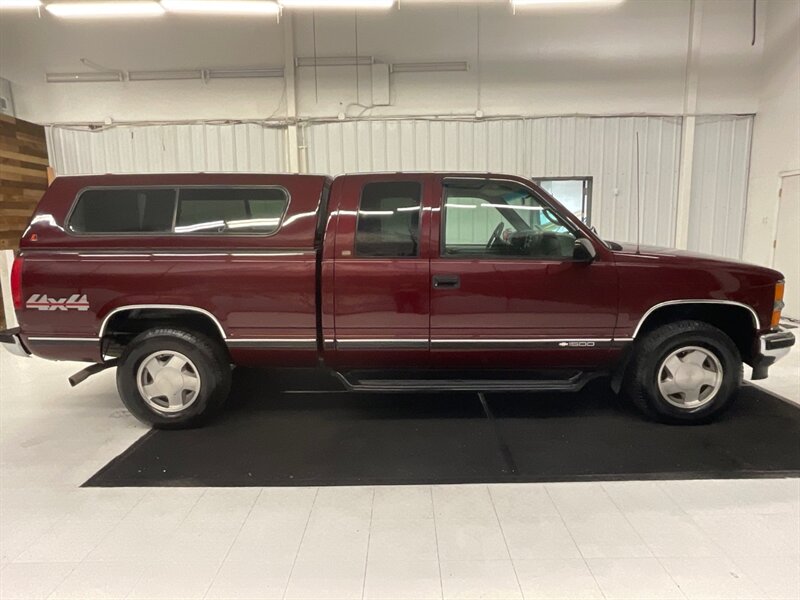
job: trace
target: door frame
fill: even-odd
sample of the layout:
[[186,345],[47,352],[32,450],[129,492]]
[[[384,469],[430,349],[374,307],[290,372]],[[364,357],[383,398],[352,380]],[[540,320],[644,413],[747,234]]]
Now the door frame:
[[776,193],[777,201],[774,208],[773,215],[773,225],[771,238],[773,243],[771,244],[770,251],[770,266],[774,267],[776,245],[778,232],[778,220],[780,216],[780,203],[783,186],[783,180],[788,177],[796,176],[800,176],[800,169],[791,169],[793,170],[780,171],[778,174],[778,181]]

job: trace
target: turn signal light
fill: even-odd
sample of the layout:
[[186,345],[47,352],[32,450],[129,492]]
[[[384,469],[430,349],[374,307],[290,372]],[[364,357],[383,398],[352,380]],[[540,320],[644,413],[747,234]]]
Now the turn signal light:
[[774,303],[770,326],[773,328],[777,328],[780,322],[781,312],[784,306],[783,297],[784,297],[785,281],[778,281],[775,286]]
[[11,293],[13,304],[15,310],[22,310],[23,306],[22,277],[22,271],[24,259],[20,256],[17,256],[14,260],[11,271]]

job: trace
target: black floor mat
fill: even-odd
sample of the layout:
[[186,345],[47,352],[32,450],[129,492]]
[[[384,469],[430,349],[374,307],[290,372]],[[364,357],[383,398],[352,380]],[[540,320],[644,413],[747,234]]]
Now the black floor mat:
[[224,414],[202,429],[183,431],[151,431],[93,476],[85,486],[256,486],[408,484],[635,479],[771,477],[800,475],[800,409],[757,388],[745,385],[734,407],[714,424],[699,426],[670,426],[649,422],[612,396],[605,381],[596,381],[579,394],[386,394],[336,392],[341,386],[323,373],[303,371],[264,372],[236,369],[231,401]]

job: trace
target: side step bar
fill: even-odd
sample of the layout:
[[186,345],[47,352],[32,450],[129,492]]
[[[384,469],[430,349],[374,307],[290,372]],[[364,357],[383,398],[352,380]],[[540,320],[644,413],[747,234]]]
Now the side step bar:
[[524,392],[548,391],[575,392],[583,388],[589,381],[607,375],[602,372],[579,372],[568,378],[556,379],[452,379],[439,378],[404,379],[369,377],[357,377],[356,374],[335,372],[333,373],[349,391],[414,392],[466,391],[487,392],[497,391]]

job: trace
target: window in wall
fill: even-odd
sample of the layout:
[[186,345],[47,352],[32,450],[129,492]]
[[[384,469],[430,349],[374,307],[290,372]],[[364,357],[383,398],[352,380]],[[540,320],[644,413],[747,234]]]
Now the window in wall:
[[166,233],[171,231],[176,193],[174,189],[136,188],[110,188],[106,189],[92,189],[82,192],[69,219],[69,230],[78,233]]
[[181,188],[179,196],[179,203],[175,228],[176,233],[210,234],[215,233],[256,233],[267,234],[272,233],[278,229],[288,204],[288,196],[284,190],[276,188],[254,188]]
[[421,186],[419,182],[402,181],[368,183],[363,188],[358,211],[355,244],[356,255],[363,257],[413,257],[419,255],[419,243],[421,196]]
[[585,223],[591,226],[592,181],[591,177],[562,178],[533,178],[535,182]]
[[520,257],[546,259],[572,259],[577,238],[563,220],[526,189],[513,183],[482,180],[455,180],[446,183],[444,209],[444,228],[442,256]]

